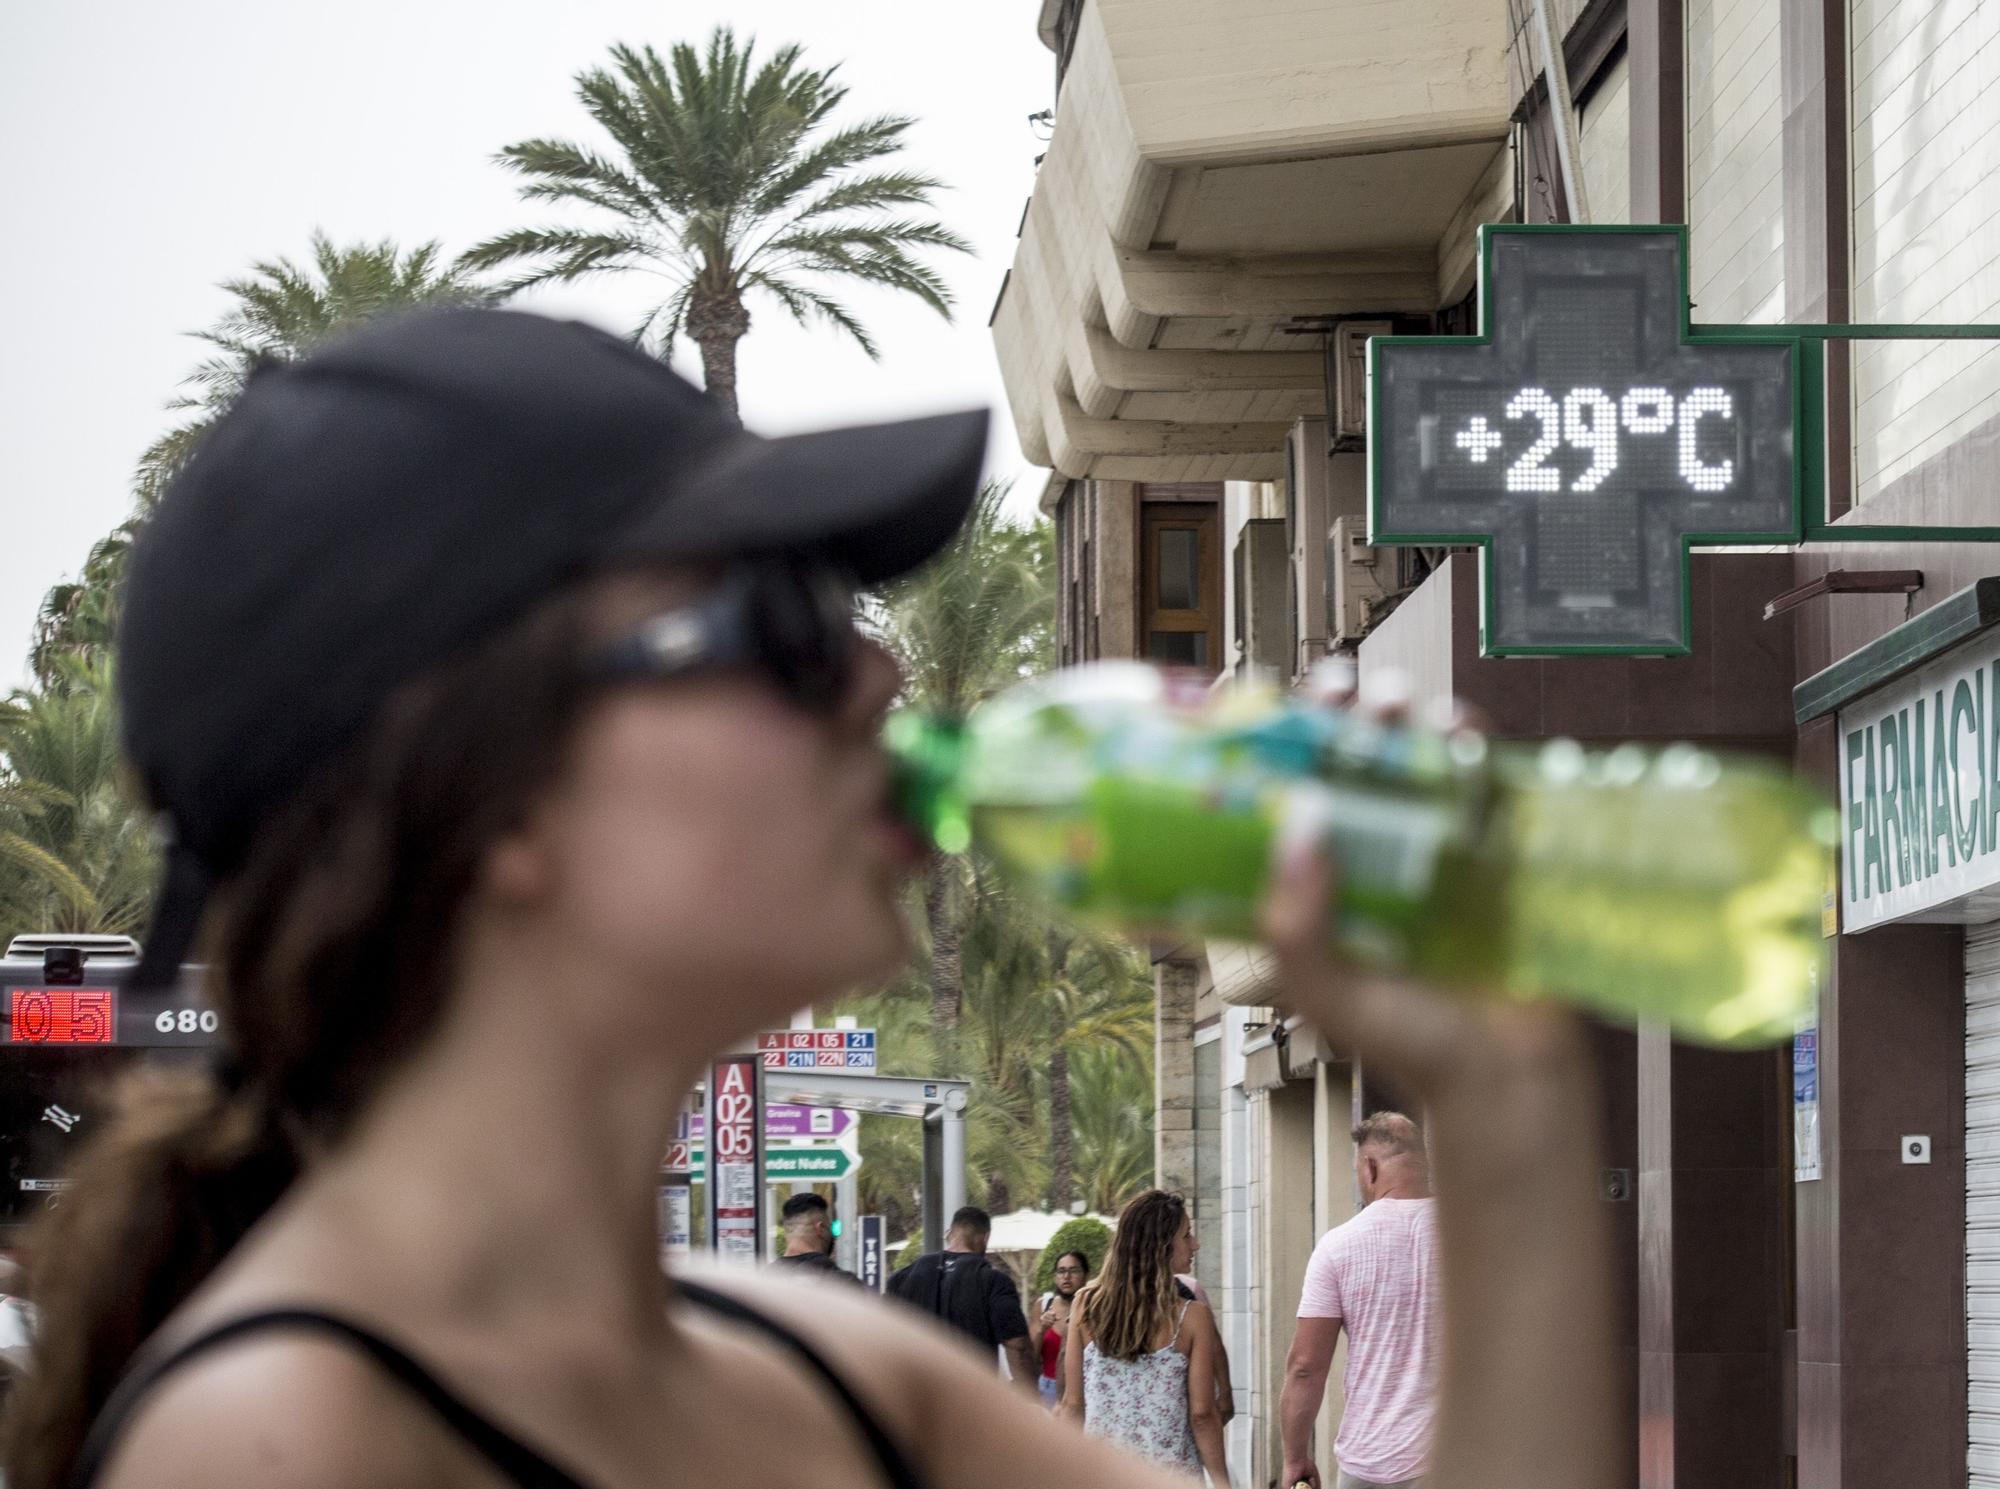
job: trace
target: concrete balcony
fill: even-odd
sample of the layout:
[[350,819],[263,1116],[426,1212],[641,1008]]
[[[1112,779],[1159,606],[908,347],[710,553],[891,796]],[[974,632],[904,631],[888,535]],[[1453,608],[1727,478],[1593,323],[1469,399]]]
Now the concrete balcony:
[[1283,474],[1285,433],[1293,419],[1325,410],[1321,338],[1291,333],[1302,319],[1356,313],[1428,313],[1461,299],[1472,286],[1474,229],[1506,215],[1514,198],[1505,4],[1483,0],[1083,0],[1049,145],[992,325],[1020,441],[1029,458],[1068,476],[1149,481],[1270,479]]

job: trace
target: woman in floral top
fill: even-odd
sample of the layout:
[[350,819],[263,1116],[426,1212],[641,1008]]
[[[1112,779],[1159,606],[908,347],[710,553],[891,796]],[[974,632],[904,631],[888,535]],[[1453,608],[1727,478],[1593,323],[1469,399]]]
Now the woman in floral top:
[[1080,1291],[1072,1311],[1072,1332],[1063,1356],[1066,1381],[1061,1414],[1081,1421],[1087,1434],[1105,1437],[1149,1460],[1225,1486],[1229,1483],[1215,1382],[1215,1332],[1207,1306],[1184,1296],[1175,1274],[1190,1271],[1197,1246],[1185,1202],[1177,1195],[1154,1189],[1138,1196],[1125,1207],[1100,1277]]

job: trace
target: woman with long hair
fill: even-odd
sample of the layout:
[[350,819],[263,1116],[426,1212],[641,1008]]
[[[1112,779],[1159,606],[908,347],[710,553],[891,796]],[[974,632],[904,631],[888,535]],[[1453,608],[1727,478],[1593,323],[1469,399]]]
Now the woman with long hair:
[[1034,1342],[1041,1364],[1038,1388],[1045,1405],[1053,1409],[1061,1404],[1061,1365],[1063,1344],[1068,1332],[1075,1296],[1090,1276],[1090,1262],[1082,1251],[1072,1250],[1057,1256],[1053,1270],[1053,1288],[1039,1298]]
[[[32,1247],[37,1355],[7,1422],[8,1489],[495,1489],[645,1489],[791,1478],[807,1450],[819,1489],[1008,1484],[1146,1489],[1158,1471],[1062,1429],[924,1322],[870,1300],[744,1269],[660,1268],[656,1179],[682,1101],[714,1057],[801,1007],[894,974],[909,950],[898,886],[923,855],[891,818],[879,727],[899,684],[894,664],[855,627],[854,590],[909,570],[943,545],[970,504],[981,467],[983,414],[767,441],[745,433],[663,366],[613,336],[516,312],[454,310],[377,323],[254,377],[139,535],[124,601],[119,690],[132,772],[169,830],[168,870],[138,980],[162,988],[196,955],[230,1050],[213,1072],[148,1077],[106,1118]],[[1472,1184],[1445,1249],[1467,1337],[1494,1341],[1445,1387],[1466,1400],[1467,1469],[1509,1465],[1486,1489],[1583,1489],[1603,1465],[1577,1418],[1610,1420],[1608,1347],[1569,1315],[1602,1320],[1591,1149],[1550,1141],[1589,1089],[1561,1037],[1495,1042],[1499,1017],[1410,990],[1404,1029],[1326,959],[1326,869],[1306,850],[1278,871],[1271,926],[1296,1007],[1448,1107],[1454,1081],[1477,1096],[1462,1134],[1469,1163],[1502,1173],[1516,1148],[1536,1166],[1498,1189]],[[1124,1262],[1106,1295],[1159,1313],[1172,1255]],[[1121,1302],[1096,1324],[1119,1359],[1139,1327]]]
[[1207,1306],[1189,1296],[1176,1275],[1190,1270],[1198,1244],[1186,1204],[1179,1195],[1152,1189],[1127,1202],[1099,1277],[1080,1291],[1073,1312],[1062,1410],[1090,1435],[1104,1437],[1147,1460],[1226,1485],[1228,1478],[1216,1384],[1215,1328]]

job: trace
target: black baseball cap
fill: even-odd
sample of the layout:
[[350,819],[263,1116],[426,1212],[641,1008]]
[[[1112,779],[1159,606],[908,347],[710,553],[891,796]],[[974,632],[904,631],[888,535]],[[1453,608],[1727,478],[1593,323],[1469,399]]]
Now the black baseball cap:
[[259,821],[361,734],[388,696],[571,582],[617,565],[792,554],[822,557],[869,585],[911,570],[947,543],[971,506],[983,464],[987,414],[975,411],[766,440],[741,429],[701,392],[628,342],[594,328],[511,310],[418,311],[373,322],[296,361],[260,368],[142,527],[131,560],[121,620],[118,683],[127,756],[169,835],[168,872],[137,979],[143,986],[170,983],[193,943],[210,886],[236,868]]

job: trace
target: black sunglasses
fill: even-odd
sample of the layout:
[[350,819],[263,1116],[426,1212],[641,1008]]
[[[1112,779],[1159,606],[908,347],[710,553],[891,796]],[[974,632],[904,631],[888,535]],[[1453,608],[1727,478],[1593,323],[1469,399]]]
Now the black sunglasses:
[[764,672],[797,706],[820,715],[835,712],[852,685],[856,665],[855,585],[835,568],[808,560],[775,558],[733,565],[713,591],[701,599],[654,616],[589,659],[586,670],[593,680],[608,682],[668,680],[701,671],[748,666]]

